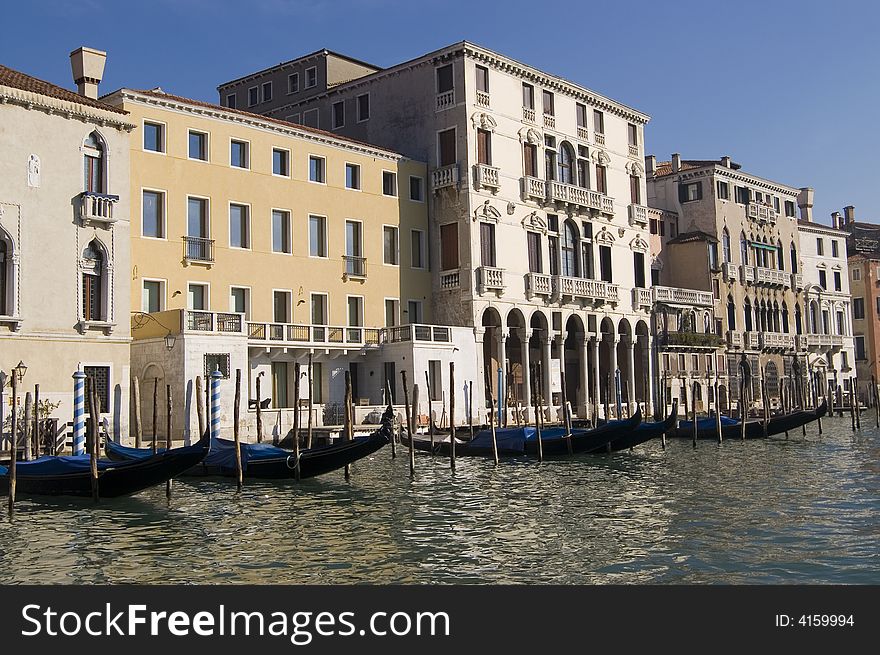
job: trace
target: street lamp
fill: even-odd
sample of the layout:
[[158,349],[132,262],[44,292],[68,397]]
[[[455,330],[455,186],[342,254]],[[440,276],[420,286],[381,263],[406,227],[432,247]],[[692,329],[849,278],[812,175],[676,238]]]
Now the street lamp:
[[13,368],[13,374],[17,377],[17,381],[20,383],[22,382],[25,375],[28,367],[24,363],[24,362],[20,360],[19,364]]
[[167,335],[164,338],[165,345],[167,350],[170,351],[174,348],[176,341],[176,337],[169,331]]

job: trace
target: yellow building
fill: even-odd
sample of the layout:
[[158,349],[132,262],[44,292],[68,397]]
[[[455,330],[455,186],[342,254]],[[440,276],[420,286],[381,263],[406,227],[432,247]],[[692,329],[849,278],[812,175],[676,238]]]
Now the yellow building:
[[[292,419],[282,410],[293,407],[295,364],[314,356],[312,398],[319,406],[316,421],[338,422],[319,413],[342,400],[345,369],[351,371],[355,398],[365,406],[382,404],[385,377],[400,378],[392,353],[402,343],[420,341],[406,324],[427,324],[431,321],[425,165],[380,148],[302,126],[167,94],[160,90],[142,91],[122,89],[103,99],[127,111],[136,127],[131,136],[131,292],[133,315],[132,374],[140,378],[145,430],[150,431],[153,384],[157,384],[164,408],[164,384],[171,385],[175,420],[185,415],[184,424],[171,427],[176,435],[190,436],[196,425],[193,380],[218,366],[226,377],[243,369],[242,416],[247,416],[247,400],[256,400],[256,381],[261,374],[261,399],[271,398],[266,431],[285,433]],[[452,350],[449,333],[428,328],[428,343]],[[232,384],[224,384],[224,427],[231,426]],[[164,434],[164,412],[160,411],[159,432]],[[301,399],[310,394],[302,377]]]

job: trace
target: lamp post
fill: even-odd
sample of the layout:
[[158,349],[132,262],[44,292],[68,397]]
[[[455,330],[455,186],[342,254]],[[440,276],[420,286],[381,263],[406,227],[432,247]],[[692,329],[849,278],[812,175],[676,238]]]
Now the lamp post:
[[5,417],[5,407],[4,390],[9,378],[8,374],[4,371],[0,370],[0,451],[2,451],[5,443],[5,434],[3,428]]

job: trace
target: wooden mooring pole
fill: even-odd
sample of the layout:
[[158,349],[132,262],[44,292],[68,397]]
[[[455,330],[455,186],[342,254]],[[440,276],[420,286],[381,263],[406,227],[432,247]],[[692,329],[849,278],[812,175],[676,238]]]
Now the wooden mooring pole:
[[[172,449],[172,426],[173,408],[172,389],[170,385],[166,385],[166,453]],[[170,500],[172,495],[172,480],[169,478],[166,483],[166,498]]]
[[91,421],[91,426],[89,446],[91,481],[92,495],[93,501],[97,503],[99,498],[99,486],[97,460],[98,446],[98,438],[99,410],[97,406],[97,396],[93,377],[86,377],[87,390],[87,394],[89,401],[89,409]]
[[768,434],[769,416],[770,412],[769,401],[769,395],[766,389],[765,371],[763,365],[761,368],[761,389],[763,410],[762,427],[763,437],[767,438]]
[[[860,419],[861,413],[860,402],[858,396],[858,385],[857,378],[853,377],[852,380],[852,384],[855,391],[854,393],[855,397],[855,407],[856,429],[861,432],[861,424]],[[821,425],[821,417],[818,420],[820,427]],[[820,429],[820,435],[821,433],[821,427]]]
[[[345,442],[351,441],[353,432],[352,397],[352,384],[350,370],[345,370],[344,375],[344,383],[345,387],[344,394],[344,416],[342,441]],[[347,482],[350,478],[351,473],[350,468],[350,464],[346,464],[344,468],[344,476]]]
[[560,368],[561,398],[562,402],[563,424],[565,428],[567,449],[569,455],[573,455],[573,450],[571,438],[571,422],[568,410],[565,373],[563,369],[564,367],[564,362],[562,362]]
[[692,398],[691,402],[693,413],[693,449],[697,448],[698,435],[697,408],[696,403],[697,397],[698,381],[694,380],[692,383]]
[[17,462],[17,432],[18,428],[17,409],[18,379],[17,371],[13,371],[11,377],[12,396],[11,401],[12,414],[11,423],[10,446],[10,461],[9,470],[8,511],[10,518],[13,516],[16,490]]
[[[142,443],[143,432],[142,421],[141,404],[139,378],[133,375],[132,382],[134,409],[134,426],[135,448],[142,448]],[[201,420],[201,413],[199,417]]]
[[32,442],[33,399],[31,392],[26,392],[25,397],[23,421],[24,455],[25,462],[33,459]]
[[455,378],[454,371],[455,367],[454,362],[449,362],[450,388],[450,397],[449,401],[450,405],[450,467],[454,472],[456,463],[456,438],[455,434],[456,430],[455,411]]
[[241,369],[236,369],[234,398],[233,415],[233,435],[235,451],[236,477],[236,481],[237,491],[240,492],[243,486],[243,468],[241,448],[240,427],[241,376]]
[[38,459],[41,455],[41,443],[40,414],[39,410],[40,398],[40,385],[35,383],[34,390],[33,421],[33,450],[34,456]]
[[[205,398],[202,380],[202,376],[196,376],[195,382],[196,396],[196,407],[200,438],[204,436],[206,429],[205,404]],[[140,394],[136,391],[136,395]]]
[[158,450],[157,442],[158,404],[158,377],[154,377],[154,383],[152,401],[152,449],[154,456]]
[[539,411],[539,399],[537,369],[534,363],[531,367],[530,375],[532,387],[532,400],[534,408],[537,445],[538,451],[538,457],[539,463],[543,461],[543,449],[541,425],[542,417]]
[[[389,377],[386,381],[386,396],[387,406],[393,408],[393,399],[391,387],[391,380]],[[392,460],[396,458],[396,435],[392,434],[391,441],[391,454]]]
[[486,374],[486,391],[489,402],[489,421],[492,441],[493,459],[495,466],[498,466],[499,462],[496,435],[496,430],[494,413],[495,409],[495,401],[494,396],[491,391],[491,386],[489,383],[489,375],[487,369]]
[[473,409],[473,381],[471,380],[468,384],[468,419],[470,436],[471,440],[474,438]]
[[875,376],[872,375],[871,382],[871,387],[872,395],[876,418],[875,423],[875,427],[880,428],[880,398],[878,398],[878,391]]
[[854,399],[855,395],[855,391],[851,381],[849,399],[849,404],[851,423],[852,431],[855,432],[856,431],[855,410]]
[[313,446],[313,392],[314,388],[313,379],[313,368],[312,353],[309,353],[308,357],[307,368],[308,399],[307,408],[308,412],[307,423],[307,434],[306,449],[311,449]]
[[432,389],[430,382],[428,371],[425,371],[426,389],[428,412],[428,420],[429,426],[428,426],[431,448],[430,453],[432,457],[434,454],[435,443],[434,422],[432,412],[433,412],[432,403],[433,400]]
[[740,409],[740,431],[741,441],[744,441],[746,437],[746,420],[748,413],[747,390],[744,377],[740,379],[740,398],[741,402]]
[[715,421],[716,425],[717,441],[719,444],[723,442],[720,406],[719,383],[717,376],[716,376],[714,384],[715,410]]
[[256,433],[257,443],[261,443],[263,430],[261,408],[262,401],[261,394],[261,380],[262,372],[257,374],[255,383],[256,403]]
[[415,439],[413,425],[413,421],[410,409],[409,398],[409,394],[406,371],[402,369],[401,373],[404,398],[405,413],[409,442],[410,473],[413,477],[415,473],[415,458],[414,454],[415,450],[414,441]]

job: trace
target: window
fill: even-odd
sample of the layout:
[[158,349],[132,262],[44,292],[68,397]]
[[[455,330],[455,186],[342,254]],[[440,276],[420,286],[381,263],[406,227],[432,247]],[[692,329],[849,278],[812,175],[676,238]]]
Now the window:
[[257,105],[259,101],[259,88],[255,86],[248,89],[248,106],[251,107]]
[[323,157],[313,156],[309,156],[309,180],[318,183],[325,183],[325,160]]
[[453,128],[438,133],[438,166],[442,167],[454,164],[457,160],[456,149],[456,130]]
[[840,271],[834,271],[833,273],[834,285],[835,291],[842,291],[842,282],[841,275]]
[[537,177],[538,173],[537,168],[537,146],[526,142],[523,146],[524,170],[524,175],[533,177]]
[[496,267],[496,254],[495,231],[495,225],[492,223],[480,222],[481,266]]
[[189,237],[205,239],[209,237],[208,203],[207,199],[194,198],[188,198],[187,207],[188,214],[187,221],[187,236]]
[[312,367],[311,386],[310,393],[313,403],[319,404],[323,403],[323,367],[321,362],[313,362]]
[[579,240],[576,228],[572,221],[567,221],[563,224],[561,250],[561,255],[562,275],[568,277],[580,277],[580,265]]
[[527,238],[528,259],[529,271],[535,273],[543,273],[542,263],[541,236],[540,232],[526,232]]
[[334,129],[343,127],[345,123],[345,107],[343,101],[339,101],[332,104],[332,124]]
[[718,199],[725,200],[729,200],[729,183],[722,181],[717,181],[717,195]]
[[611,248],[608,246],[599,246],[600,272],[602,280],[606,282],[613,282]]
[[149,313],[163,311],[164,307],[164,281],[144,280],[142,292],[142,311]]
[[288,75],[288,93],[295,93],[299,91],[299,73],[293,73]]
[[312,324],[317,325],[327,325],[329,321],[328,316],[328,308],[327,295],[322,293],[312,293],[310,297],[310,319]]
[[364,94],[357,96],[357,121],[362,122],[368,120],[370,117],[370,98],[369,94]]
[[347,296],[347,306],[348,326],[359,327],[363,325],[363,297],[357,296]]
[[291,315],[290,311],[291,305],[291,291],[273,290],[273,321],[276,323],[291,323]]
[[735,202],[739,204],[749,204],[749,192],[748,188],[743,187],[739,186],[735,186],[734,190],[735,192]]
[[302,117],[303,119],[302,124],[306,126],[315,128],[319,128],[319,111],[316,107],[315,109],[310,109],[303,112]]
[[420,202],[424,202],[424,185],[423,178],[415,176],[410,176],[410,200]]
[[773,196],[773,201],[774,211],[778,213],[780,210],[780,201],[778,197],[777,196]]
[[346,267],[346,274],[361,277],[366,275],[365,266],[365,262],[363,258],[363,232],[361,221],[347,220],[345,225],[346,241],[346,249],[345,253]]
[[861,335],[854,336],[855,356],[856,360],[867,360],[865,345],[865,337]]
[[291,123],[297,124],[301,124],[301,117],[300,113],[295,113],[285,117],[285,121],[286,120]]
[[355,164],[346,163],[345,167],[346,175],[346,188],[350,189],[359,190],[361,189],[360,173],[360,166]]
[[679,201],[683,203],[699,200],[702,198],[702,183],[698,181],[693,183],[679,185]]
[[397,175],[395,172],[387,171],[383,171],[382,175],[383,187],[383,194],[387,196],[397,196]]
[[326,222],[326,218],[322,216],[315,216],[313,215],[309,217],[309,253],[311,257],[327,257]]
[[576,171],[574,161],[574,152],[571,146],[568,142],[563,141],[560,145],[557,155],[557,174],[555,179],[566,184],[573,184],[577,181],[575,179]]
[[411,268],[421,269],[425,268],[424,255],[424,233],[420,230],[411,230]]
[[164,216],[165,194],[161,192],[144,190],[142,194],[142,236],[153,238],[165,238],[165,225]]
[[601,165],[596,165],[596,191],[603,194],[607,194],[606,167]]
[[641,204],[640,191],[640,178],[636,175],[630,175],[631,203],[636,205]]
[[230,289],[230,312],[245,314],[245,318],[249,319],[250,291],[248,288],[231,286]]
[[228,94],[226,97],[226,101],[225,105],[227,108],[236,109],[236,94]]
[[865,316],[865,311],[864,298],[858,297],[853,299],[852,307],[853,311],[853,318],[856,320],[864,320]]
[[633,252],[634,262],[634,270],[635,288],[646,288],[645,269],[645,263],[644,254],[640,252]]
[[523,107],[529,109],[534,110],[535,106],[535,99],[534,88],[531,84],[523,83],[522,87],[523,103]]
[[407,312],[408,314],[408,319],[410,323],[421,323],[423,319],[423,304],[421,300],[409,300]]
[[880,316],[880,297],[879,295],[876,299],[876,303],[878,316]]
[[849,369],[848,354],[846,351],[841,351],[840,356],[841,354],[841,368],[845,371]]
[[311,67],[305,70],[305,87],[306,89],[314,87],[317,85],[317,67]]
[[628,139],[628,144],[632,146],[638,146],[638,129],[636,125],[627,123]]
[[385,299],[385,327],[391,327],[399,324],[399,300],[395,299]]
[[208,310],[209,305],[208,300],[208,289],[207,285],[199,283],[190,283],[188,286],[188,308],[192,310],[203,311]]
[[288,150],[277,148],[273,148],[272,154],[273,168],[273,174],[279,176],[290,177],[290,154]]
[[790,246],[790,253],[791,267],[792,273],[798,273],[798,263],[797,254],[793,241]]
[[99,321],[103,320],[104,305],[103,300],[103,288],[106,263],[101,246],[95,241],[91,241],[83,252],[81,264],[82,274],[82,316],[85,321]]
[[594,110],[594,129],[595,133],[600,134],[604,134],[604,113],[598,110]]
[[861,280],[861,270],[857,268],[852,269],[852,280],[857,281]]
[[272,92],[272,81],[266,82],[262,84],[262,102],[268,102],[272,100],[273,93]]
[[383,264],[395,265],[399,265],[399,247],[398,228],[394,226],[383,226]]
[[821,256],[824,255],[824,239],[820,237],[816,239],[817,247],[817,254]]
[[214,371],[219,371],[224,379],[230,378],[230,354],[217,354],[213,353],[204,355],[205,377],[209,378]]
[[587,128],[587,109],[585,105],[580,103],[576,103],[576,115],[577,127],[585,129]]
[[732,261],[731,244],[731,240],[729,232],[725,227],[722,236],[722,247],[723,259],[725,263],[729,263]]
[[289,371],[287,362],[271,362],[271,398],[272,406],[278,408],[289,407],[288,396],[289,389],[288,385]]
[[230,163],[231,166],[245,169],[249,168],[249,145],[246,141],[231,140]]
[[272,250],[276,253],[292,254],[291,241],[291,231],[290,212],[279,210],[272,210]]
[[831,243],[832,257],[839,257],[839,242],[836,240],[831,239]]
[[165,137],[164,133],[165,127],[163,124],[144,121],[144,150],[165,153]]
[[91,379],[93,385],[96,391],[98,398],[98,404],[102,413],[106,413],[112,411],[110,405],[110,367],[104,366],[84,366],[83,371],[87,378]]
[[453,68],[452,63],[436,68],[437,93],[442,94],[448,92],[453,91],[454,87]]
[[451,270],[459,268],[458,249],[458,227],[457,223],[448,223],[440,226],[441,256],[441,270]]
[[548,235],[548,253],[549,273],[554,276],[559,275],[559,237],[554,235]]
[[233,248],[241,248],[246,249],[250,248],[250,224],[249,207],[245,205],[235,204],[230,204],[229,210],[230,226],[229,246]]
[[489,93],[489,72],[487,68],[482,66],[475,66],[476,81],[476,90],[485,93]]
[[478,129],[477,132],[477,160],[479,164],[491,165],[492,161],[491,156],[491,134],[488,130]]
[[553,116],[555,115],[554,100],[554,96],[552,92],[543,89],[542,95],[542,99],[543,111],[544,115]]
[[589,189],[590,184],[588,147],[579,145],[578,148],[577,171],[577,182],[580,187]]
[[794,201],[785,201],[784,205],[785,213],[785,217],[795,217],[795,205]]
[[819,276],[819,283],[822,288],[827,290],[827,280],[826,271],[822,269],[818,270]]
[[208,151],[207,147],[208,139],[208,134],[192,130],[188,130],[188,155],[189,159],[207,161],[208,157]]

